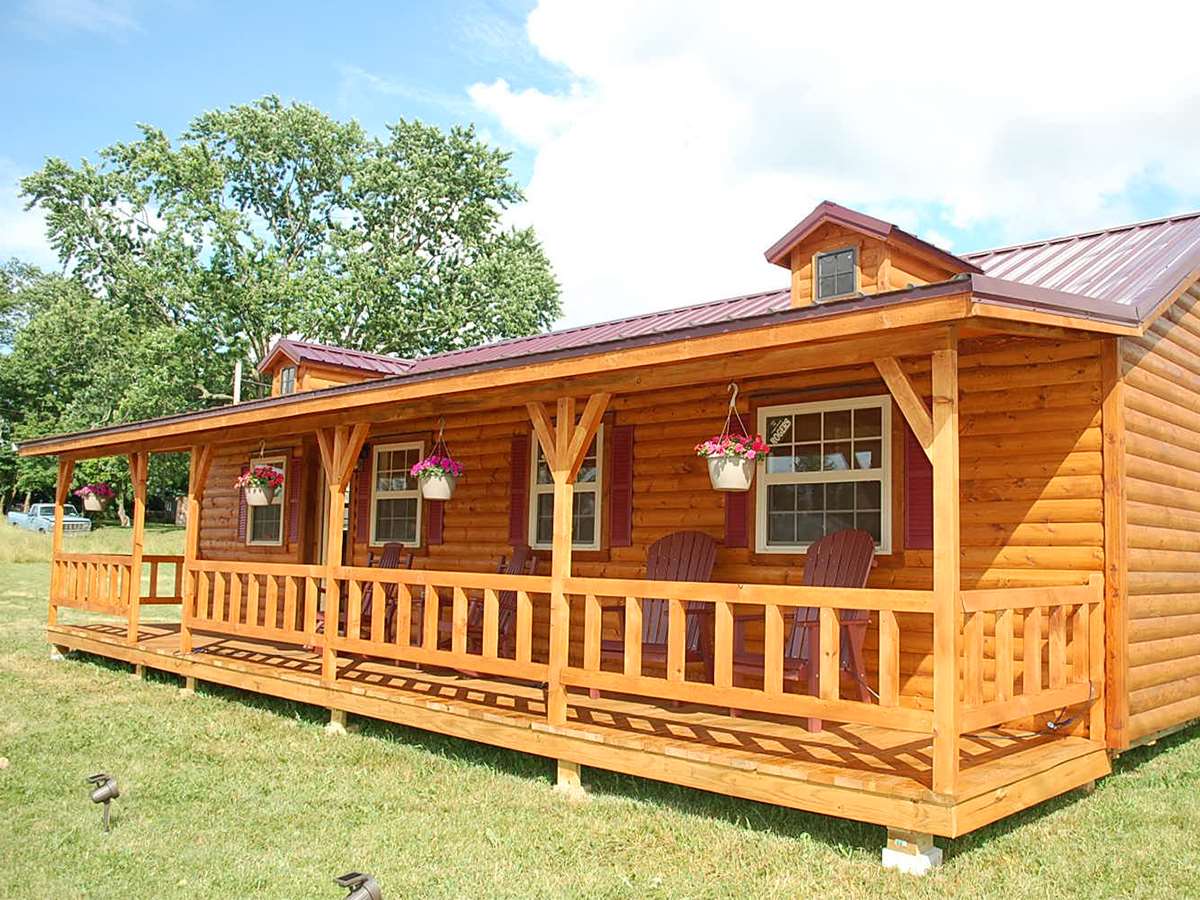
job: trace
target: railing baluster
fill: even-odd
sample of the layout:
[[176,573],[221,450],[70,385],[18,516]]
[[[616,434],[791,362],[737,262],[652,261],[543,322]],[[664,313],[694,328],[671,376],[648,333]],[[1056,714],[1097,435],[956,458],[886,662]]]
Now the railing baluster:
[[594,594],[584,594],[584,626],[583,667],[590,671],[599,671],[601,667],[601,636],[602,620],[600,603],[598,597]]
[[362,584],[358,579],[350,578],[347,583],[346,594],[346,634],[348,638],[358,639],[361,633],[362,594],[363,594]]
[[518,661],[528,663],[532,658],[533,617],[532,612],[532,601],[527,591],[517,591],[517,628],[516,655]]
[[667,680],[673,682],[681,682],[685,680],[686,658],[686,614],[684,602],[678,599],[668,599],[668,606]]
[[733,616],[730,604],[724,601],[717,601],[714,606],[713,669],[715,687],[728,687],[732,686],[733,662]]
[[279,613],[278,578],[273,574],[269,574],[265,576],[266,592],[266,597],[264,619],[264,626],[270,629],[278,629]]
[[899,705],[900,661],[900,632],[896,613],[891,610],[881,610],[879,616],[879,702],[881,706],[895,707]]
[[284,575],[284,628],[289,631],[298,629],[300,625],[297,616],[297,592],[298,588],[296,576]]
[[784,630],[783,609],[774,603],[763,606],[764,616],[763,646],[764,692],[771,696],[783,694],[783,650]]
[[1062,687],[1067,684],[1066,609],[1064,605],[1059,604],[1051,608],[1049,636],[1049,680],[1051,689]]
[[[244,592],[242,575],[235,572],[227,573],[229,600],[229,621],[234,624],[240,624],[243,620]],[[247,616],[247,624],[254,624]]]
[[[229,579],[240,580],[235,576],[228,576],[220,571],[211,573],[211,580],[213,596],[213,607],[212,618],[216,621],[226,621],[226,598],[229,587]],[[236,624],[239,619],[231,612],[229,620]],[[207,586],[209,573],[205,573]]]
[[627,596],[625,600],[624,647],[624,674],[628,676],[641,676],[642,672],[643,613],[642,602],[639,597]]
[[258,573],[251,573],[247,579],[246,602],[246,624],[256,628],[259,624],[260,600],[260,585]]
[[840,632],[837,609],[822,606],[819,611],[820,651],[820,671],[819,694],[822,699],[837,700],[840,696]]
[[964,700],[969,705],[977,705],[983,702],[983,691],[984,614],[980,612],[966,614],[964,622],[964,664],[963,668],[964,690]]
[[439,610],[440,598],[437,589],[432,585],[426,585],[423,592],[424,616],[422,646],[428,650],[436,650],[438,646],[438,638]]
[[148,599],[155,599],[159,598],[158,589],[159,563],[157,560],[151,560],[149,564],[150,570],[150,577],[149,584]]
[[468,606],[466,592],[462,587],[454,586],[452,590],[452,619],[451,646],[452,652],[460,654],[465,653],[467,644]]
[[1041,661],[1042,657],[1041,646],[1041,607],[1033,607],[1026,610],[1023,635],[1023,675],[1022,694],[1032,694],[1041,692]]
[[199,571],[197,578],[196,600],[198,609],[197,618],[204,619],[209,619],[211,614],[209,608],[209,589],[210,573],[206,571]]
[[1085,684],[1089,679],[1089,607],[1087,603],[1080,603],[1076,607],[1072,616],[1070,643],[1072,654],[1072,664],[1071,681]]
[[483,589],[482,643],[481,654],[488,658],[499,658],[499,605],[497,592],[492,589]]
[[378,582],[371,582],[372,602],[371,607],[370,638],[372,642],[379,643],[383,642],[384,638],[387,613],[387,600],[384,585]]
[[1012,609],[1004,609],[996,612],[995,619],[995,686],[996,700],[1007,700],[1013,697],[1014,681],[1014,613]]
[[316,623],[318,600],[318,579],[307,575],[304,580],[305,584],[304,616],[304,631],[306,638],[306,643],[312,644],[315,639],[316,631]]
[[411,645],[411,636],[413,601],[413,593],[410,585],[403,583],[398,583],[396,597],[396,629],[394,638],[395,644],[399,647],[407,647]]

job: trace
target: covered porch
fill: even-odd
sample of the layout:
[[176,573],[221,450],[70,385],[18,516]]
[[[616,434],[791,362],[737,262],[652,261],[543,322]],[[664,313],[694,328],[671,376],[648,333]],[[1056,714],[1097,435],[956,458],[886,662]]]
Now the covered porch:
[[[133,552],[127,557],[65,553],[60,528],[55,529],[49,643],[240,688],[395,722],[554,758],[563,784],[579,784],[579,766],[592,766],[887,826],[901,845],[918,846],[930,835],[956,836],[1094,780],[1110,770],[1104,743],[1104,596],[1099,528],[1085,521],[1092,502],[1054,492],[1092,489],[1100,417],[1077,373],[1091,373],[1091,341],[1056,329],[1015,329],[996,323],[914,325],[893,310],[877,336],[819,333],[810,341],[783,327],[750,343],[722,334],[709,351],[698,338],[686,358],[640,355],[587,370],[560,365],[462,376],[459,382],[374,387],[372,403],[349,407],[338,390],[177,426],[108,438],[61,453],[58,504],[65,501],[75,457],[129,452],[135,489]],[[687,451],[721,415],[698,401],[699,414],[682,423],[658,409],[674,391],[716,394],[736,378],[763,410],[787,399],[889,396],[898,437],[880,465],[901,471],[900,448],[906,427],[930,466],[932,550],[903,546],[898,525],[865,589],[803,587],[803,555],[777,556],[750,540],[733,546],[729,510],[703,499],[659,507],[640,498],[689,494],[696,484]],[[514,516],[495,498],[510,489],[481,474],[457,521],[452,500],[436,511],[443,542],[400,569],[368,565],[367,546],[353,541],[356,479],[362,478],[366,446],[429,430],[431,421],[454,414],[465,423],[454,445],[470,459],[519,425],[532,435],[550,478],[553,534],[532,574],[501,574],[478,563],[496,540],[479,520]],[[287,460],[310,460],[320,479],[304,479],[293,560],[244,541],[238,549],[202,539],[234,514],[208,496],[215,464],[227,447],[278,442],[287,435],[297,441]],[[606,424],[637,432],[630,482],[633,540],[591,551],[572,538],[577,479]],[[147,453],[185,448],[191,453],[186,547],[180,558],[146,557],[140,550]],[[648,581],[639,567],[649,541],[691,523],[704,530],[726,523],[722,555],[711,581]],[[798,609],[817,610],[816,693],[792,677],[787,638]],[[867,696],[846,676],[841,638],[846,611],[866,613]],[[668,604],[663,659],[644,658],[644,614],[657,601]],[[1040,447],[1049,458],[1022,458],[1013,437],[1052,419],[1068,422]],[[692,660],[687,625],[698,616],[706,624],[704,664]],[[179,624],[143,621],[143,606],[179,604]],[[962,500],[986,491],[982,512],[969,516],[970,547],[963,544]],[[898,482],[883,482],[898,500],[877,513],[898,523],[907,500]],[[971,409],[969,475],[962,475],[962,403]],[[121,617],[116,624],[59,617],[65,608]],[[1048,489],[1053,503],[1073,503],[1063,525],[1041,506]],[[750,672],[737,660],[747,632],[758,662]],[[1030,470],[1051,487],[1030,491]],[[1016,394],[996,380],[1017,378]],[[1009,520],[980,521],[994,509]],[[151,566],[150,591],[139,586]]]

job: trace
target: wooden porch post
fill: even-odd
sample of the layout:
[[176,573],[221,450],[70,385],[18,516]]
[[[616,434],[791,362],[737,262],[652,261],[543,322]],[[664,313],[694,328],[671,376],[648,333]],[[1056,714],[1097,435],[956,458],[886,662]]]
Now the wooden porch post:
[[951,795],[956,791],[959,768],[959,664],[961,645],[959,483],[959,403],[957,338],[953,335],[950,348],[934,351],[932,364],[933,416],[932,454],[933,480],[934,695],[934,750],[933,789],[936,794]]
[[343,496],[353,474],[358,455],[366,440],[370,427],[367,422],[356,425],[317,429],[317,439],[327,486],[325,577],[326,584],[322,657],[322,682],[330,686],[336,680],[337,664],[335,643],[340,615],[340,586],[336,576],[342,565]]
[[193,649],[190,623],[195,614],[195,580],[192,569],[199,556],[199,547],[201,508],[207,480],[213,457],[212,445],[195,445],[190,451],[184,556],[183,594],[181,615],[180,646],[181,653],[190,653]]
[[140,610],[142,561],[144,550],[144,534],[149,452],[143,451],[130,454],[128,458],[134,497],[133,504],[132,533],[129,582],[126,587],[128,606],[127,644],[137,644],[140,619]]
[[48,616],[48,625],[57,625],[57,610],[59,583],[59,558],[62,552],[64,525],[64,507],[69,491],[74,469],[74,459],[67,457],[59,457],[55,496],[55,518],[52,536],[52,566],[49,595]]
[[554,506],[551,572],[549,667],[547,694],[547,720],[553,724],[564,724],[567,718],[566,688],[562,681],[562,673],[567,664],[570,638],[569,606],[565,586],[571,575],[573,537],[572,533],[574,482],[612,395],[598,392],[590,397],[577,425],[575,398],[559,397],[556,406],[556,420],[552,429],[544,407],[540,402],[526,404],[529,415],[554,481]]

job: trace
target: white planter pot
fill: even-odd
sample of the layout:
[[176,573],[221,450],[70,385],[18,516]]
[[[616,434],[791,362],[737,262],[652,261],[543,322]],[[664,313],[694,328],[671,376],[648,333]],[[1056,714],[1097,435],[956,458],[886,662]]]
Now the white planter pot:
[[87,494],[82,497],[83,506],[86,511],[97,512],[101,512],[105,510],[109,504],[109,500],[98,496],[94,494]]
[[275,489],[258,486],[248,486],[244,488],[244,495],[248,506],[266,506],[273,505],[277,499]]
[[421,478],[420,482],[422,495],[425,499],[445,501],[451,498],[455,489],[457,480],[456,476],[435,473]]
[[709,457],[708,462],[709,474],[713,489],[720,491],[735,491],[744,492],[750,489],[754,475],[755,461],[737,457]]

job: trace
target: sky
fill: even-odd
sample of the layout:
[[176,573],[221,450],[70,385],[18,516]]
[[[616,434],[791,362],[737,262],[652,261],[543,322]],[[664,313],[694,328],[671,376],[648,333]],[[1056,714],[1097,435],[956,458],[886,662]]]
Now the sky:
[[0,7],[0,257],[56,266],[38,215],[24,210],[15,182],[53,156],[74,163],[115,142],[137,138],[136,122],[149,122],[176,136],[196,114],[274,93],[359,122],[376,134],[401,117],[446,125],[474,122],[485,140],[509,150],[527,201],[507,212],[508,223],[536,228],[563,287],[564,325],[581,324],[785,286],[787,274],[764,261],[762,252],[824,198],[877,215],[956,253],[1200,209],[1200,58],[1170,36],[1196,34],[1200,5],[1143,0],[1138,6],[1014,1],[1006,4],[912,3],[805,4],[793,2],[466,0],[459,2],[209,2],[190,0],[6,0]]

